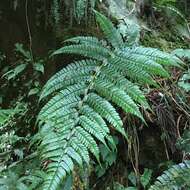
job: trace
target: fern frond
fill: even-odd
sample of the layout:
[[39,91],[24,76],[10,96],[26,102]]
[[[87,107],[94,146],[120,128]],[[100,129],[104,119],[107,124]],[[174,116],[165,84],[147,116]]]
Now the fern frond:
[[180,58],[181,59],[185,59],[190,60],[190,49],[174,49],[176,50],[172,51],[172,54]]
[[[72,106],[73,106],[80,101],[80,99],[79,95],[83,93],[86,88],[86,84],[84,83],[80,83],[82,84],[77,84],[70,86],[63,90],[62,90],[55,96],[49,101],[48,102],[41,110],[39,115],[42,117],[47,116],[52,113],[57,114],[54,112],[58,111],[59,112],[61,110],[58,110],[64,106],[68,108],[72,108]],[[53,108],[55,109],[52,109]]]
[[120,33],[119,32],[113,25],[111,21],[108,20],[105,16],[100,13],[96,11],[94,11],[96,15],[96,19],[104,33],[105,36],[108,42],[112,44],[111,45],[115,48],[121,48],[123,45],[124,44]]
[[99,78],[108,82],[110,82],[122,89],[131,97],[132,97],[132,99],[140,104],[146,108],[148,108],[149,107],[147,103],[146,99],[143,93],[136,84],[133,83],[126,79],[124,75],[121,74],[123,73],[118,72],[113,65],[108,64],[106,68],[102,68]]
[[158,63],[156,61],[158,60],[154,60],[153,58],[151,58],[144,53],[145,54],[140,54],[141,51],[145,52],[144,51],[144,47],[143,49],[139,49],[138,53],[134,52],[133,54],[133,50],[129,49],[131,48],[126,49],[125,47],[124,51],[121,51],[117,52],[119,56],[120,57],[121,57],[129,62],[137,67],[140,67],[141,69],[146,71],[154,75],[159,75],[163,77],[168,77],[169,75],[167,71]]
[[108,135],[109,133],[109,129],[106,123],[101,116],[90,107],[87,105],[86,105],[81,109],[81,113],[88,117],[90,119],[95,122],[100,126],[101,126],[100,132],[101,130],[102,132],[100,133],[104,133],[105,138],[107,133]]
[[79,45],[74,45],[66,46],[55,51],[52,55],[56,55],[65,53],[66,54],[77,54],[94,59],[101,60],[108,58],[112,55],[110,51],[102,46],[94,45],[91,44],[90,46],[87,44],[81,44]]
[[137,81],[143,84],[149,84],[157,86],[156,85],[156,84],[149,72],[148,72],[144,70],[139,67],[137,67],[132,64],[133,62],[128,61],[127,59],[123,59],[123,58],[118,56],[113,59],[112,59],[108,62],[113,65],[111,66],[114,67],[116,71],[120,72],[123,75],[128,77],[132,80],[136,82]]
[[40,99],[41,100],[50,94],[57,91],[58,90],[66,87],[69,85],[71,85],[76,83],[79,81],[87,81],[90,79],[91,73],[95,70],[98,65],[98,64],[96,61],[92,60],[81,60],[83,61],[78,61],[71,64],[64,68],[49,79],[43,89],[41,94]]
[[164,52],[154,48],[144,47],[138,47],[132,48],[126,47],[123,49],[122,50],[137,56],[145,56],[163,65],[170,66],[175,66],[179,67],[182,63],[180,59],[179,59],[175,56],[171,54]]
[[80,120],[79,122],[84,129],[95,137],[97,138],[95,139],[97,139],[105,145],[106,145],[105,139],[104,139],[106,135],[99,125],[95,122],[91,120],[87,117],[86,116],[82,116],[81,115]]
[[99,159],[99,149],[96,142],[92,136],[89,134],[91,133],[89,133],[81,127],[77,126],[76,129],[77,132],[76,135],[77,138],[80,143],[85,145],[91,152],[96,158],[98,161]]
[[119,88],[115,85],[111,83],[105,81],[97,80],[95,82],[95,86],[94,86],[96,91],[102,96],[109,100],[111,100],[117,105],[122,108],[127,113],[131,113],[137,116],[143,120],[143,118],[137,106],[131,98],[131,97],[126,94],[125,91]]
[[105,99],[101,97],[94,93],[92,93],[88,95],[87,103],[98,113],[104,118],[111,124],[112,124],[115,129],[125,136],[126,136],[125,132],[122,126],[123,124],[121,119],[119,115],[113,106]]
[[52,10],[52,15],[56,25],[58,25],[60,22],[61,17],[59,7],[59,1],[57,0],[53,0],[53,2],[51,3],[53,3],[51,8],[52,8],[51,12]]
[[81,157],[86,164],[88,165],[90,161],[88,150],[86,146],[83,145],[85,144],[82,144],[78,143],[78,140],[75,136],[73,139],[72,137],[71,146],[76,151],[74,152],[78,152]]
[[177,189],[175,190],[185,189],[189,189],[190,187],[190,161],[184,161],[184,162],[177,165],[172,166],[171,168],[165,171],[162,175],[158,177],[155,183],[148,189],[151,190],[170,190]]
[[81,19],[84,17],[85,13],[86,6],[88,5],[88,1],[86,0],[76,0],[75,2],[74,0],[74,4],[76,1],[76,5],[75,16],[78,22],[80,23]]
[[[134,47],[124,47],[122,39],[116,28],[113,25],[106,17],[96,12],[97,20],[111,46],[106,47],[106,44],[93,37],[77,37],[66,40],[72,44],[56,50],[52,55],[65,54],[78,54],[90,59],[77,61],[67,66],[48,80],[42,91],[40,99],[41,100],[50,95],[52,96],[40,111],[38,118],[40,129],[37,139],[40,141],[39,151],[42,158],[43,162],[48,163],[45,169],[47,174],[46,178],[43,185],[43,190],[56,190],[63,181],[66,176],[73,171],[75,163],[82,167],[84,162],[89,165],[89,154],[92,153],[99,163],[99,153],[98,142],[104,143],[109,149],[108,142],[115,147],[114,142],[110,134],[109,125],[117,131],[127,138],[121,117],[117,111],[117,107],[121,108],[127,113],[135,115],[144,121],[141,113],[139,110],[139,105],[148,108],[148,104],[144,95],[138,86],[139,83],[157,85],[152,76],[158,75],[167,77],[169,73],[163,68],[166,66],[178,65],[178,59],[174,56],[152,48]],[[139,82],[134,83],[130,81]]]

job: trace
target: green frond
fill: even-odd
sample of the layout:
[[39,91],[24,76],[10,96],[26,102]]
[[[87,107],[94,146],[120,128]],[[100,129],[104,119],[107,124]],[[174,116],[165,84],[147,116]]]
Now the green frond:
[[59,1],[57,0],[53,0],[52,3],[52,7],[51,5],[52,10],[51,10],[54,21],[56,25],[60,24],[61,15],[60,12],[60,8]]
[[[85,128],[79,127],[81,126],[75,127],[75,120],[64,120],[63,118],[63,122],[59,122],[54,124],[48,125],[43,126],[41,130],[41,135],[43,136],[41,144],[39,149],[41,153],[41,156],[44,161],[50,161],[47,167],[47,177],[44,182],[43,189],[51,190],[56,189],[66,176],[68,174],[72,172],[74,167],[74,162],[81,166],[83,165],[83,160],[89,164],[89,157],[88,153],[87,148],[93,153],[95,157],[99,160],[99,150],[97,145],[95,141],[91,135],[84,129],[90,130],[91,126],[82,122],[85,120],[82,120],[81,125]],[[104,139],[104,137],[101,138]]]
[[82,114],[83,114],[89,119],[94,122],[98,131],[99,131],[98,134],[101,133],[107,141],[115,147],[115,144],[112,138],[109,134],[110,132],[109,128],[104,120],[101,116],[101,115],[96,112],[92,108],[87,105],[84,105],[80,112]]
[[68,86],[74,84],[79,82],[77,81],[84,81],[84,82],[89,80],[91,76],[91,73],[95,70],[98,65],[98,64],[96,61],[92,60],[80,60],[82,61],[77,61],[69,65],[65,68],[64,68],[60,71],[51,77],[47,82],[43,89],[41,94],[40,99],[41,100],[47,96],[60,89],[62,89]]
[[68,147],[66,151],[69,156],[77,163],[78,163],[78,165],[82,166],[83,165],[83,161],[80,155],[80,153],[78,153],[78,151],[71,147]]
[[[55,131],[57,130],[53,128],[53,125],[49,125],[45,133],[42,129],[42,133],[44,137],[42,141],[41,146],[42,151],[41,152],[41,156],[44,161],[50,161],[50,162],[47,167],[47,178],[44,180],[43,189],[51,190],[56,189],[60,183],[60,181],[64,179],[68,173],[72,172],[73,168],[74,168],[74,164],[68,152],[69,144],[66,140],[70,134],[71,133],[67,133],[67,135],[63,137],[61,132]],[[67,129],[71,132],[74,125],[73,121]]]
[[42,117],[47,116],[52,113],[54,113],[57,111],[59,112],[62,107],[64,106],[68,108],[71,108],[77,104],[74,103],[78,103],[80,101],[80,97],[78,96],[84,92],[87,87],[88,86],[84,83],[79,83],[71,86],[69,86],[63,90],[62,90],[56,95],[48,101],[48,102],[41,110],[39,115]]
[[108,58],[113,54],[110,51],[102,46],[101,46],[94,44],[89,45],[89,44],[78,44],[76,45],[71,45],[63,47],[55,51],[52,55],[56,55],[65,53],[66,54],[76,54],[87,57],[98,60],[102,60],[106,58]]
[[75,0],[73,3],[77,4],[75,6],[75,11],[74,9],[75,16],[78,22],[79,23],[80,23],[82,18],[87,15],[84,13],[87,11],[85,11],[87,4],[88,6],[88,1],[86,0]]
[[115,68],[111,66],[113,65],[108,65],[108,67],[102,69],[102,71],[99,77],[100,78],[106,82],[108,83],[112,82],[111,83],[119,88],[124,90],[132,99],[141,105],[145,108],[149,108],[149,106],[145,97],[143,93],[136,84],[133,83],[128,80],[121,74],[115,70],[113,69]]
[[[59,114],[64,116],[65,115],[73,114],[73,110],[70,108],[77,106],[78,102],[80,101],[80,97],[73,96],[69,96],[69,97],[63,99],[59,102],[56,102],[58,103],[54,105],[49,107],[49,103],[48,102],[46,106],[50,108],[46,110],[44,109],[46,108],[42,109],[42,110],[39,116],[39,119],[46,120],[44,119],[49,119],[57,117]],[[54,98],[50,101],[54,102]],[[50,104],[51,106],[51,103]]]
[[190,60],[190,49],[176,49],[170,53],[172,53],[172,54],[180,58],[181,59],[185,59]]
[[[144,70],[153,75],[159,75],[163,77],[169,77],[169,73],[158,63],[156,61],[153,57],[153,59],[145,54],[139,54],[137,55],[131,51],[129,51],[133,49],[131,48],[127,49],[124,50],[126,51],[118,51],[117,53],[119,56],[120,57],[124,59],[129,63],[135,67],[139,67]],[[143,50],[143,49],[144,48],[140,49]]]
[[88,132],[94,136],[101,142],[105,145],[106,145],[106,144],[104,137],[106,136],[106,132],[105,134],[104,130],[101,129],[101,126],[100,126],[95,122],[91,120],[87,117],[86,116],[82,116],[81,115],[80,120],[79,122],[82,127]]
[[73,170],[74,166],[74,164],[72,160],[69,156],[64,154],[65,155],[60,158],[62,159],[58,158],[60,159],[56,162],[51,162],[48,166],[47,174],[48,174],[44,181],[43,185],[43,189],[50,190],[56,190],[62,179]]
[[101,125],[101,131],[105,131],[101,133],[104,133],[106,137],[106,134],[109,134],[109,129],[106,123],[101,116],[102,115],[100,115],[96,112],[90,107],[87,105],[86,105],[82,107],[81,112],[83,114],[93,121],[96,122],[100,127]]
[[101,97],[94,93],[90,93],[88,96],[87,103],[98,113],[104,118],[111,124],[112,124],[115,129],[119,132],[125,136],[126,136],[126,134],[124,130],[122,121],[119,115],[113,106],[105,99]]
[[126,92],[133,100],[137,102],[145,108],[149,108],[149,106],[145,96],[138,86],[135,84],[124,78],[123,80],[118,81],[118,86],[126,91]]
[[96,16],[96,19],[99,25],[108,41],[114,48],[121,48],[123,45],[124,44],[121,36],[118,30],[115,28],[110,20],[100,13],[96,11],[94,11]]
[[131,97],[127,95],[125,91],[119,88],[115,85],[111,83],[105,81],[97,80],[95,82],[95,90],[101,95],[107,99],[113,102],[120,107],[127,113],[131,113],[137,116],[143,120],[143,118],[139,110],[137,105],[135,103],[131,98]]
[[71,146],[72,148],[81,155],[81,157],[86,164],[89,164],[90,160],[88,151],[87,147],[82,144],[79,143],[77,138],[75,136],[73,139],[72,137]]
[[177,165],[172,166],[172,167],[165,171],[162,175],[158,177],[155,183],[148,189],[151,190],[171,190],[175,189],[178,190],[185,189],[189,189],[190,187],[190,161],[188,160],[189,161],[184,161],[184,162]]
[[76,136],[78,140],[79,143],[80,141],[80,143],[85,145],[91,152],[96,158],[98,161],[99,159],[99,149],[96,142],[92,136],[81,127],[78,126],[75,128],[76,132]]
[[122,50],[126,52],[131,53],[135,56],[139,56],[143,55],[148,57],[153,60],[154,60],[160,64],[167,66],[175,66],[179,67],[181,63],[182,63],[180,59],[179,59],[175,56],[171,54],[161,51],[155,48],[145,47],[139,46],[141,47],[129,48],[131,47],[126,47],[123,49]]
[[91,152],[99,163],[99,150],[98,143],[102,143],[109,147],[110,144],[116,147],[110,132],[109,126],[110,126],[127,138],[122,120],[117,110],[118,107],[122,108],[126,113],[135,115],[144,121],[142,114],[139,110],[139,106],[150,108],[143,93],[139,88],[139,84],[146,84],[157,85],[153,78],[158,75],[168,77],[168,74],[164,67],[180,64],[179,58],[152,48],[134,47],[124,47],[121,36],[111,22],[104,16],[95,11],[97,20],[105,35],[109,42],[114,47],[106,47],[106,43],[100,41],[94,37],[78,36],[65,41],[72,44],[64,47],[63,47],[54,52],[53,55],[63,54],[76,54],[90,58],[86,60],[77,61],[65,67],[48,80],[41,93],[40,101],[50,95],[51,97],[41,110],[38,116],[39,132],[35,139],[39,141],[39,151],[43,162],[48,163],[45,169],[47,176],[43,185],[43,190],[56,190],[68,174],[72,172],[76,163],[81,168],[84,163],[89,164],[89,156]]
[[132,81],[139,82],[142,84],[148,84],[156,86],[157,85],[155,81],[153,79],[151,75],[146,71],[139,67],[134,66],[131,62],[126,59],[121,58],[121,57],[118,56],[108,62],[115,68],[115,70],[119,72],[123,75],[129,77]]

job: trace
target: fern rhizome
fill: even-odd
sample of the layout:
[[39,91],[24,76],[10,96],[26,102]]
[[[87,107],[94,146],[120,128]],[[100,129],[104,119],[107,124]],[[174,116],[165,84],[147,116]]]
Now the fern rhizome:
[[179,66],[180,60],[173,55],[152,48],[138,47],[128,47],[123,40],[119,32],[107,18],[98,12],[95,11],[96,19],[107,40],[99,40],[94,37],[75,37],[65,41],[70,44],[63,47],[54,52],[53,56],[60,54],[78,54],[88,58],[73,63],[64,68],[53,76],[46,84],[42,92],[40,100],[46,98],[51,95],[53,96],[44,106],[41,110],[38,117],[39,129],[38,138],[40,141],[40,145],[39,149],[42,161],[48,163],[46,167],[46,177],[42,189],[47,190],[56,190],[63,181],[66,176],[73,171],[75,163],[81,166],[86,163],[89,164],[89,154],[91,153],[99,162],[99,149],[97,143],[100,142],[106,145],[110,143],[114,144],[109,128],[111,127],[126,137],[127,136],[123,127],[122,119],[116,109],[118,107],[122,108],[124,112],[135,115],[143,121],[143,117],[138,107],[148,108],[148,104],[142,91],[140,90],[139,85],[144,84],[157,85],[153,78],[154,76],[169,77],[168,73],[164,67],[173,66]]

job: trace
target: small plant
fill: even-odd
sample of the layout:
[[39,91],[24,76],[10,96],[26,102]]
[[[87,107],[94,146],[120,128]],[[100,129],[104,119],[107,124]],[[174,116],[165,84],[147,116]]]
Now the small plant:
[[[117,154],[116,147],[110,144],[111,150],[106,146],[104,144],[100,144],[99,146],[100,154],[100,159],[102,160],[101,165],[97,164],[95,164],[95,170],[97,177],[100,177],[104,175],[105,173],[109,168],[110,167],[116,162]],[[116,137],[114,138],[113,139],[116,146],[118,143],[118,139]]]
[[[21,189],[27,189],[31,187],[31,189],[36,189],[37,185],[41,182],[43,178],[40,171],[36,173],[33,171],[38,169],[38,157],[31,153],[29,149],[29,142],[35,130],[34,126],[36,117],[35,113],[37,112],[37,104],[40,88],[40,77],[44,71],[43,60],[39,59],[34,61],[30,52],[21,44],[15,44],[15,61],[9,65],[5,64],[3,58],[1,66],[2,68],[0,71],[1,75],[0,82],[2,85],[3,91],[0,92],[0,96],[1,100],[0,105],[0,160],[0,189],[16,190]],[[7,103],[7,98],[12,100]]]
[[[138,190],[137,185],[137,181],[136,176],[134,172],[131,172],[128,176],[129,181],[131,185],[127,186],[129,187],[124,187],[122,184],[118,183],[114,183],[114,190]],[[152,170],[145,168],[144,172],[140,177],[140,184],[143,188],[144,189],[148,189],[148,187],[150,184],[151,179],[152,175]]]

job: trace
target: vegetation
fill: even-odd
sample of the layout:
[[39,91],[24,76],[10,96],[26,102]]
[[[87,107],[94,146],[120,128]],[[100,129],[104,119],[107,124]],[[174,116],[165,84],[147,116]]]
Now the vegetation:
[[[0,189],[4,190],[38,190],[93,190],[106,189],[123,190],[190,189],[190,171],[190,133],[189,129],[190,115],[189,97],[190,87],[189,83],[190,43],[189,14],[190,6],[188,1],[184,0],[179,4],[174,0],[161,0],[114,1],[82,0],[64,1],[60,0],[46,1],[40,0],[33,2],[28,0],[21,2],[16,0],[12,1],[0,2],[0,25],[8,36],[10,28],[14,28],[15,33],[13,38],[6,37],[9,41],[0,38],[0,71],[1,75],[0,112]],[[22,12],[25,16],[25,20],[20,21]]]

